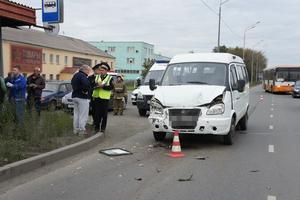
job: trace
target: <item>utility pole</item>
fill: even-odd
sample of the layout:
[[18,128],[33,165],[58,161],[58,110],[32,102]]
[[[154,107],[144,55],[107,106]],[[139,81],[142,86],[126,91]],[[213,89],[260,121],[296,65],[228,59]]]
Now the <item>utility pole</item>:
[[3,47],[2,42],[3,44],[2,35],[2,23],[0,18],[0,76],[3,76],[4,78],[4,74],[3,59]]
[[219,11],[218,15],[219,14],[218,29],[218,43],[217,48],[218,46],[218,52],[220,52],[220,36],[221,22],[221,16],[222,18],[221,14],[222,10],[222,5],[228,2],[230,0],[226,0],[224,1],[220,0],[219,7]]

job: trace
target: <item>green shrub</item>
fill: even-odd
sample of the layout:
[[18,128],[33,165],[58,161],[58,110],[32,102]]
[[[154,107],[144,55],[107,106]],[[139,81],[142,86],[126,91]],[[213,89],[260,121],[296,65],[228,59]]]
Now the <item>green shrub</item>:
[[17,140],[12,138],[6,138],[0,137],[0,166],[5,164],[17,161],[25,158],[25,154],[24,152],[25,146],[25,142],[21,140]]
[[0,111],[0,166],[4,164],[23,159],[32,155],[47,151],[52,150],[61,146],[69,144],[82,138],[74,135],[72,130],[73,128],[72,118],[70,114],[59,111],[52,112],[42,111],[40,118],[35,112],[30,113],[26,112],[23,124],[16,124],[14,121],[14,111],[13,106],[6,102],[2,107]]

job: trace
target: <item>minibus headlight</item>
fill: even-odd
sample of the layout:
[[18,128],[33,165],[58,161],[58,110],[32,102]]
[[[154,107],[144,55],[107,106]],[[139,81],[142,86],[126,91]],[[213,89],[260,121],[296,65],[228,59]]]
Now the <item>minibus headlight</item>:
[[224,113],[225,109],[225,105],[222,103],[218,104],[216,104],[210,107],[207,112],[206,114],[209,115],[219,115]]
[[160,102],[156,99],[152,99],[150,102],[150,110],[153,114],[157,114],[162,115],[163,113],[163,107]]
[[138,92],[137,97],[137,99],[142,100],[144,99],[143,94],[140,92]]

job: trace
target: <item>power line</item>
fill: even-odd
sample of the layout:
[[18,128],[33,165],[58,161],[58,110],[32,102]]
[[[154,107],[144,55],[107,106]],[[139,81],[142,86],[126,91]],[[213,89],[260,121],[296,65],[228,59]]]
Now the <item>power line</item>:
[[231,33],[240,38],[244,38],[243,37],[234,31],[233,30],[223,19],[221,19],[224,24],[228,29]]
[[217,11],[216,11],[212,8],[203,0],[200,1],[210,10],[215,14],[218,16],[219,15]]
[[[231,33],[240,38],[242,38],[242,36],[241,36],[234,31],[232,29],[226,22],[225,20],[221,19],[224,24]],[[200,1],[212,12],[217,16],[220,14],[211,7],[203,0]]]

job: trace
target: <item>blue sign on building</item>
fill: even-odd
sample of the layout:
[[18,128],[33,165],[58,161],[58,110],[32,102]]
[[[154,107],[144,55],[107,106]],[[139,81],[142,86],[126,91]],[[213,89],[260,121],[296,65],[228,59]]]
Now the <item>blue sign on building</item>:
[[42,0],[42,20],[43,22],[54,23],[62,23],[63,21],[63,0]]

